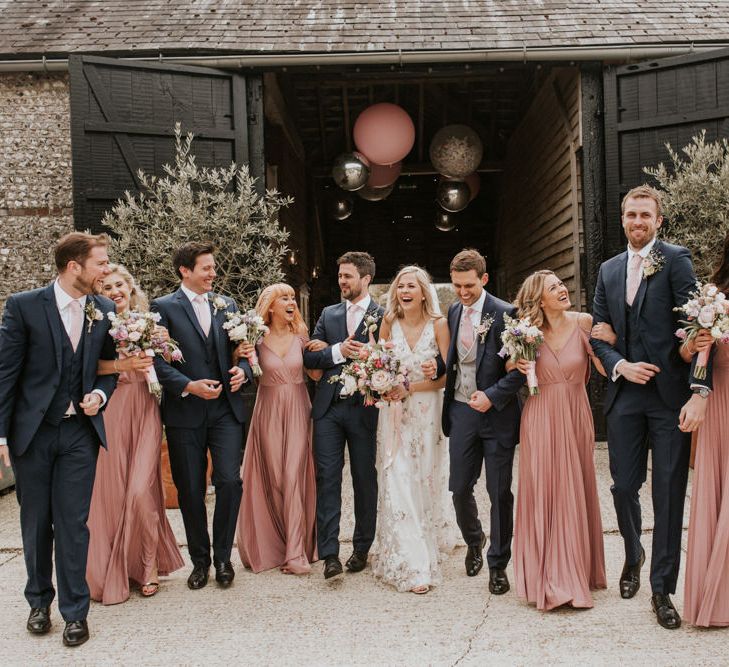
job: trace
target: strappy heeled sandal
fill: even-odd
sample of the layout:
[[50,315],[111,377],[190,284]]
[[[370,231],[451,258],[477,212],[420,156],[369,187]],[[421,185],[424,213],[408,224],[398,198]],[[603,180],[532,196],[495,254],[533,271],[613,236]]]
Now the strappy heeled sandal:
[[159,590],[159,582],[150,582],[143,584],[140,588],[141,595],[144,597],[151,597],[155,595]]
[[411,588],[411,592],[418,595],[422,595],[428,593],[430,589],[431,588],[427,585],[421,585]]

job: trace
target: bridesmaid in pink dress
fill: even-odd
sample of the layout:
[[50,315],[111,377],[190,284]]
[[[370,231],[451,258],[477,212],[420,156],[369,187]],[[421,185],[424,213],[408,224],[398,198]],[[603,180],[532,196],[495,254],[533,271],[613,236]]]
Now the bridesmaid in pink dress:
[[[311,406],[305,382],[302,352],[308,341],[306,328],[296,303],[294,290],[287,284],[275,284],[263,289],[255,308],[270,329],[254,351],[253,345],[240,344],[236,352],[250,359],[256,351],[263,374],[259,379],[256,402],[251,421],[242,468],[243,494],[238,520],[237,543],[242,563],[256,573],[278,567],[285,573],[305,574],[310,572],[310,563],[316,560],[316,500],[315,471],[312,453]],[[313,379],[320,379],[322,371],[307,371]]]
[[[713,390],[707,399],[695,395],[692,399],[705,411],[704,421],[699,428],[692,488],[684,601],[684,616],[688,623],[698,626],[729,626],[729,345],[717,343],[713,358]],[[729,234],[725,240],[722,262],[710,280],[729,297]],[[688,344],[684,346],[689,354],[702,347],[700,340],[697,345]]]
[[[166,575],[182,567],[184,563],[174,535],[165,513],[160,464],[162,425],[157,402],[148,389],[143,370],[153,363],[151,358],[130,357],[112,362],[99,362],[99,374],[120,373],[117,387],[103,415],[109,450],[100,449],[88,522],[90,534],[87,579],[92,599],[109,605],[123,602],[129,598],[130,580],[139,586],[143,597],[153,596],[159,589],[158,575]],[[147,299],[125,267],[112,264],[112,273],[103,281],[101,293],[115,301],[118,313],[130,308],[147,310]]]
[[[536,369],[540,393],[527,399],[522,415],[520,434],[519,477],[514,536],[514,570],[518,595],[542,610],[549,610],[564,605],[581,608],[592,608],[591,590],[606,587],[602,527],[593,456],[594,444],[593,421],[585,385],[589,377],[591,359],[601,373],[603,369],[593,355],[589,342],[592,319],[589,314],[567,312],[571,306],[568,290],[552,271],[538,271],[525,280],[516,298],[520,318],[528,315],[543,332],[545,341],[539,350]],[[521,360],[516,366],[526,374],[527,364]]]

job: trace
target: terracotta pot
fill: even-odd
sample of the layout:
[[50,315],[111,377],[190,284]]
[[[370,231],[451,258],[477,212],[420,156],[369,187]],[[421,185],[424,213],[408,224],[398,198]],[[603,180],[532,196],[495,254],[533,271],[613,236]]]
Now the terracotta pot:
[[[179,508],[178,496],[177,489],[173,480],[170,465],[168,448],[166,439],[163,439],[161,447],[161,471],[165,501],[165,507],[168,509],[175,509]],[[212,472],[212,462],[210,452],[208,453],[207,485],[210,485]]]

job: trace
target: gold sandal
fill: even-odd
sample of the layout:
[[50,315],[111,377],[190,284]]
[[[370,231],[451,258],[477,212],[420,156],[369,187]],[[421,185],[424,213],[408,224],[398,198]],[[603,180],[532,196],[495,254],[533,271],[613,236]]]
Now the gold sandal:
[[142,597],[151,597],[155,595],[159,590],[159,582],[149,582],[142,585],[140,589]]
[[428,593],[430,589],[431,588],[427,585],[420,585],[411,589],[411,592],[418,595],[422,595]]

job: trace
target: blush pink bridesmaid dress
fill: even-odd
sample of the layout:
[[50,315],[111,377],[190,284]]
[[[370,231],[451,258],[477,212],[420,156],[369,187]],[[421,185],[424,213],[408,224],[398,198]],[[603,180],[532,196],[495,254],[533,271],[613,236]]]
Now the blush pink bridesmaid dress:
[[104,604],[116,604],[129,599],[130,580],[140,586],[155,580],[155,568],[160,576],[165,576],[182,567],[184,562],[165,512],[160,463],[162,427],[158,404],[148,389],[145,376],[138,372],[120,373],[118,384],[104,413],[108,450],[100,449],[88,522],[90,537],[87,577],[91,598]]
[[305,383],[303,363],[303,347],[307,339],[295,335],[286,354],[281,358],[262,341],[257,348],[259,360],[263,373],[260,379],[242,466],[243,494],[237,528],[237,543],[242,563],[256,573],[278,567],[287,573],[304,574],[310,572],[310,563],[316,560],[316,486],[312,447],[311,405]]
[[590,373],[591,350],[588,334],[577,325],[560,352],[555,352],[545,343],[540,347],[536,367],[540,394],[528,398],[522,414],[519,451],[519,477],[514,536],[514,568],[517,594],[541,610],[550,610],[565,604],[584,609],[594,606],[590,590],[606,587],[602,527],[593,456],[594,448],[593,420],[585,386]]

